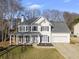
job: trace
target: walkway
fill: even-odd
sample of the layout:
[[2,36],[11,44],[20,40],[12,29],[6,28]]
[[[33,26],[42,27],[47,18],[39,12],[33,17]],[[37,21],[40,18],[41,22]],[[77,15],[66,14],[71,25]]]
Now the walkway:
[[66,58],[64,59],[79,59],[79,45],[67,44],[61,43],[63,44],[59,43],[54,43],[55,48],[56,48],[61,54],[62,55]]

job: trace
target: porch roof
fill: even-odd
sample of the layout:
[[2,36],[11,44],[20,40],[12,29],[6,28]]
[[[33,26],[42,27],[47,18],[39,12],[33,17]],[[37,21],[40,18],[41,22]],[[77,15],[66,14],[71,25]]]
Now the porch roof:
[[15,33],[15,35],[40,35],[40,33],[38,32],[19,32]]

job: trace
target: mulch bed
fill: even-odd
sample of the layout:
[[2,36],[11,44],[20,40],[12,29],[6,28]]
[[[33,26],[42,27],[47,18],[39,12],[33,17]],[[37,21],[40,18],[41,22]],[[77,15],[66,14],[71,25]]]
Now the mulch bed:
[[53,44],[49,43],[40,43],[36,45],[40,46],[53,46]]

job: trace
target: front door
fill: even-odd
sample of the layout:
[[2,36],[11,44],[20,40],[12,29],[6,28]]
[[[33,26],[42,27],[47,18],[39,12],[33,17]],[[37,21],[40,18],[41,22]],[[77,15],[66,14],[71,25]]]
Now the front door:
[[22,44],[23,42],[23,36],[19,36],[18,44]]
[[35,35],[33,36],[32,37],[33,43],[37,43],[37,39],[38,37],[39,36]]
[[30,36],[26,36],[26,43],[30,43]]

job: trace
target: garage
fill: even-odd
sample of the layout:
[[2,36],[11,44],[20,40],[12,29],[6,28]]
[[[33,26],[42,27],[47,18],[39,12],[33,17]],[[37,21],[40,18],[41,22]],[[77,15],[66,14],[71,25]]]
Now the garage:
[[66,33],[56,33],[52,34],[52,42],[59,43],[69,43],[70,41],[70,34],[68,33],[64,34]]
[[54,22],[54,26],[55,25],[52,32],[52,38],[51,36],[52,40],[52,43],[70,43],[70,33],[71,33],[69,29],[65,23],[63,22]]

